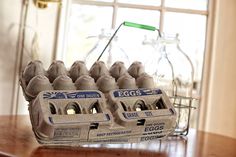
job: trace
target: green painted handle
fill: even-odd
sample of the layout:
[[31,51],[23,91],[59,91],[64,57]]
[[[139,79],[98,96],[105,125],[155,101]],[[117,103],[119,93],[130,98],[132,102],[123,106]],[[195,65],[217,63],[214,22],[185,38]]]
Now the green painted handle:
[[152,26],[140,24],[129,22],[126,21],[123,23],[125,26],[138,28],[147,30],[154,31],[156,30],[156,28]]

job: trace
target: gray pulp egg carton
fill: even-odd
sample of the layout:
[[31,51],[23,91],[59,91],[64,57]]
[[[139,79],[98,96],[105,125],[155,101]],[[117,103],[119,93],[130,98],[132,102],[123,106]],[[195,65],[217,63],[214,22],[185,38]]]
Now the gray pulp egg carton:
[[174,132],[176,121],[176,113],[174,108],[169,99],[163,90],[156,88],[152,77],[145,73],[144,68],[141,62],[134,62],[127,70],[122,62],[117,62],[108,70],[104,62],[100,61],[95,62],[89,71],[83,61],[76,61],[68,71],[62,61],[54,61],[47,71],[43,68],[42,62],[36,60],[29,63],[21,75],[20,81],[24,94],[26,100],[29,101],[29,111],[32,128],[39,143],[47,145],[74,145],[94,143],[132,143],[163,138]]

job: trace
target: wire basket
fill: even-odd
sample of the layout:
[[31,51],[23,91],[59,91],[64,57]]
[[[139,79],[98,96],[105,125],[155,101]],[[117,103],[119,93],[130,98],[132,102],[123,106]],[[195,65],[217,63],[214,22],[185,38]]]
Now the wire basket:
[[170,43],[176,42],[177,44],[177,48],[181,54],[187,61],[189,65],[191,70],[190,79],[190,89],[186,97],[186,95],[179,94],[177,82],[176,80],[172,62],[169,60],[168,55],[167,53],[163,54],[168,61],[170,68],[171,66],[172,80],[169,81],[172,83],[172,88],[168,89],[170,94],[167,93],[176,110],[177,114],[177,118],[175,130],[172,135],[187,135],[189,131],[191,120],[192,114],[195,109],[197,109],[197,98],[193,98],[192,96],[193,90],[193,86],[194,68],[190,58],[188,56],[180,47],[179,44],[179,40],[178,35],[177,33],[175,37],[173,40],[165,39],[163,41],[163,35],[165,35],[158,30],[160,29],[154,28],[156,27],[146,25],[129,22],[124,22],[119,25],[119,26],[115,31],[108,42],[103,50],[97,59],[98,62],[102,56],[119,30],[123,25],[125,26],[143,29],[153,31],[158,31],[158,37],[155,42],[145,42],[142,44],[149,44],[153,46],[154,49],[156,49],[156,45],[152,45],[157,43],[156,41],[163,44],[165,42],[169,44]]

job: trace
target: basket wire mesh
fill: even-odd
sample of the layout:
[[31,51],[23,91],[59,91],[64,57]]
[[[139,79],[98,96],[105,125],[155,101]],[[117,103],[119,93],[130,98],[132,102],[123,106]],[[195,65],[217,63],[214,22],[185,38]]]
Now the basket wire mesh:
[[[111,37],[107,44],[97,59],[97,62],[101,58],[105,51],[111,43],[111,42],[116,35],[119,30],[123,25],[125,26],[137,28],[144,29],[152,31],[158,31],[158,35],[157,39],[153,42],[142,41],[144,45],[150,44],[155,50],[156,51],[160,51],[164,52],[164,53],[163,57],[167,60],[171,70],[172,79],[168,81],[170,81],[172,85],[171,89],[165,89],[168,91],[166,92],[174,106],[176,110],[177,114],[177,118],[175,130],[175,131],[171,134],[175,136],[178,135],[187,135],[189,131],[192,114],[193,110],[197,109],[197,102],[198,98],[194,98],[193,95],[194,70],[194,67],[192,62],[188,55],[181,49],[179,44],[180,42],[178,33],[174,38],[166,38],[165,35],[156,28],[152,26],[145,25],[128,22],[124,22],[119,25],[119,26],[115,31]],[[166,45],[168,45],[169,44],[176,44],[176,48],[187,61],[191,70],[190,73],[190,79],[188,87],[188,90],[186,94],[180,94],[179,89],[180,88],[177,82],[174,69],[174,65],[173,64],[170,60],[167,52],[166,51]],[[157,61],[158,62],[160,61],[160,57]],[[160,50],[160,45],[162,45],[162,47]]]

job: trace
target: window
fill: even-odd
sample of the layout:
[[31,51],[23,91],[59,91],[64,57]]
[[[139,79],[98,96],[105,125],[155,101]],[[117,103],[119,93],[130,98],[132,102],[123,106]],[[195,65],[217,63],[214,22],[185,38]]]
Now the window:
[[[88,69],[96,59],[96,53],[101,52],[108,40],[113,30],[119,26],[123,21],[127,21],[150,25],[159,28],[161,32],[172,35],[179,34],[181,48],[187,53],[193,63],[195,71],[194,81],[200,84],[202,75],[203,58],[204,54],[206,29],[208,12],[208,0],[70,0],[68,4],[66,20],[67,20],[63,45],[64,48],[61,50],[58,59],[63,59],[67,67],[71,66],[75,60],[85,60],[86,56],[89,52],[93,52],[94,55],[90,61]],[[140,60],[145,63],[152,55],[148,53],[152,51],[150,47],[146,47],[141,44],[145,38],[155,38],[156,34],[152,32],[125,27],[127,28],[119,30],[117,42],[112,45],[113,49],[112,52],[114,56],[113,57],[117,59],[116,54],[123,55],[122,59],[126,59],[128,54],[129,61]],[[109,52],[105,52],[103,60],[109,58]],[[101,36],[102,33],[105,36]]]

